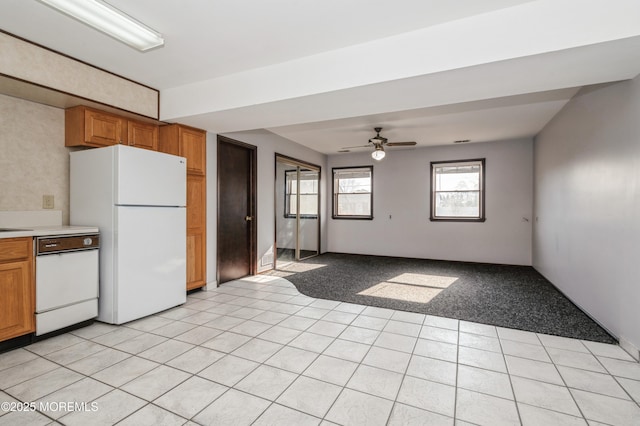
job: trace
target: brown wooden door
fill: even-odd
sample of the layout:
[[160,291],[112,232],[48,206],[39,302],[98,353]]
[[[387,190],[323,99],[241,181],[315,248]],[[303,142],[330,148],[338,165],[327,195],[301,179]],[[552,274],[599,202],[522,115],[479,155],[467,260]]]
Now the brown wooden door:
[[256,147],[238,142],[219,136],[218,141],[218,227],[217,231],[218,247],[217,251],[218,255],[218,282],[222,283],[256,273],[255,257],[256,225],[255,215],[256,187]]

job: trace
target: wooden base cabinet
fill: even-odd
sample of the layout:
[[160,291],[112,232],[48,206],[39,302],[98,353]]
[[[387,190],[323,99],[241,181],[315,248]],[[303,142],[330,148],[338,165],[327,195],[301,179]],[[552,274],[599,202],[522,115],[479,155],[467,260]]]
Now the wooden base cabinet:
[[187,282],[186,289],[190,290],[202,287],[206,284],[206,239],[205,232],[200,230],[187,230]]
[[190,290],[206,286],[206,151],[206,132],[201,130],[177,124],[172,124],[160,127],[159,151],[181,156],[187,158],[187,278],[186,289]]
[[0,239],[0,342],[5,340],[35,332],[35,294],[32,237],[16,238]]

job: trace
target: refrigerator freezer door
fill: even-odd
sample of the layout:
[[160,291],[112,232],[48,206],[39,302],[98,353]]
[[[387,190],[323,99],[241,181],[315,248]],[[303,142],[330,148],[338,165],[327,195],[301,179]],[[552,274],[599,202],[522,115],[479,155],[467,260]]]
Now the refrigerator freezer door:
[[[186,208],[156,207],[116,206],[117,232],[115,236],[115,269],[113,319],[112,323],[120,324],[152,314],[185,303],[186,297]],[[104,315],[100,311],[99,320]]]
[[116,192],[115,205],[172,206],[186,206],[186,159],[178,156],[127,146],[115,146],[116,152]]

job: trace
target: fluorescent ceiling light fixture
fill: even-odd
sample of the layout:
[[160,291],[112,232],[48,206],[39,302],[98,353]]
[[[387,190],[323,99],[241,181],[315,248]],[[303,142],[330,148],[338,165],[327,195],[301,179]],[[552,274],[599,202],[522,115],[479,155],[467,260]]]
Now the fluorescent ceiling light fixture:
[[143,52],[160,46],[164,45],[164,40],[161,34],[155,31],[103,1],[99,0],[37,0],[47,5],[130,46]]

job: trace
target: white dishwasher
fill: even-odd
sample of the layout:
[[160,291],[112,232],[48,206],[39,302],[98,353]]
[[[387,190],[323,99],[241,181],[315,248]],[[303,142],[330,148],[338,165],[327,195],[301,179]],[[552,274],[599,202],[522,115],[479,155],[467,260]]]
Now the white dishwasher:
[[96,317],[98,313],[99,267],[99,234],[79,234],[73,235],[36,237],[36,336],[38,336],[78,324]]

